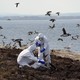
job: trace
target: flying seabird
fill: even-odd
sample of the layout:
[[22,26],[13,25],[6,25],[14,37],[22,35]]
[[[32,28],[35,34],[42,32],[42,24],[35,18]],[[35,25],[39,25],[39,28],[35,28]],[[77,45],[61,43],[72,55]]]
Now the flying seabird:
[[12,39],[13,42],[17,42],[21,48],[22,45],[21,44],[21,41],[23,41],[23,39]]
[[50,16],[52,11],[48,11],[45,15],[46,15]]
[[49,28],[53,29],[55,26],[55,24],[52,25],[54,26],[49,26]]
[[59,17],[60,13],[60,12],[56,12],[56,13]]
[[0,36],[4,38],[2,39],[7,39],[6,36],[5,36],[1,34]]
[[3,29],[1,25],[0,28],[1,29]]
[[77,27],[80,27],[80,24],[77,24]]
[[65,28],[62,29],[63,33],[63,34],[67,34]]
[[31,31],[29,31],[28,34],[29,35],[33,34],[33,32]]
[[15,3],[16,7],[19,7],[17,6],[21,3]]
[[58,41],[63,41],[63,39],[62,38],[58,38]]
[[72,39],[70,40],[77,40],[76,36],[72,36]]
[[60,35],[64,37],[71,36],[71,34],[67,33],[65,29],[66,28],[62,28],[63,33],[64,34]]
[[50,19],[50,21],[54,22],[56,20],[54,19]]

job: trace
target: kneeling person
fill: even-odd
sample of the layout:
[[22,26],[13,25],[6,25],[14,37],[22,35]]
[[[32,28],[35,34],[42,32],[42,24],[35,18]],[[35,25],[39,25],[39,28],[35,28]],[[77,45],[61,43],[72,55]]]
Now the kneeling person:
[[26,66],[31,67],[36,69],[40,67],[40,66],[44,66],[45,68],[44,64],[46,63],[42,60],[39,60],[38,58],[34,56],[33,52],[36,48],[36,45],[34,44],[30,46],[26,49],[25,49],[18,55],[17,62],[18,63],[20,67]]

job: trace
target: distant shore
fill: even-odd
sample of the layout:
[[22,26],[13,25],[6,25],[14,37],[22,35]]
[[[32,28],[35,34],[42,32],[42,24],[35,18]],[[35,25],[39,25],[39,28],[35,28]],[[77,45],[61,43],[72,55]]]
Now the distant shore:
[[[17,15],[13,16],[4,16],[2,17],[1,15],[0,20],[9,20],[7,21],[16,20],[49,20],[49,17],[44,15],[30,15],[32,16],[28,15],[26,15],[20,16],[22,15],[18,16],[20,15],[16,16]],[[63,16],[60,16],[56,19],[80,19],[80,15],[61,15]],[[52,16],[55,18],[57,16]]]

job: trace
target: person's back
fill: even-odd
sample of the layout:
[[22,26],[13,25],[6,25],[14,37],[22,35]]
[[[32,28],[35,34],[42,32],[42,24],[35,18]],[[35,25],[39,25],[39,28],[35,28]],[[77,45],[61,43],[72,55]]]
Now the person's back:
[[33,52],[36,48],[36,46],[34,44],[28,47],[28,48],[23,50],[23,52],[22,50],[18,56],[17,61],[17,62],[19,65],[24,66],[26,65],[30,67],[28,64],[29,63],[32,61],[36,61],[34,62],[38,61],[36,57],[34,56]]
[[28,48],[23,50],[24,51],[21,51],[18,57],[19,59],[19,56],[24,56],[33,55],[33,51],[36,49],[36,45],[32,44],[34,45],[29,46]]

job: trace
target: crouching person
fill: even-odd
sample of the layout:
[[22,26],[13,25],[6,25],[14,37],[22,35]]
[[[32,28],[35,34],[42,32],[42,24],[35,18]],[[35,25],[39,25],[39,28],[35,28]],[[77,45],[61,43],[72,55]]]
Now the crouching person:
[[31,67],[35,69],[39,68],[40,66],[45,67],[45,63],[44,60],[40,60],[36,57],[35,57],[33,53],[36,48],[36,45],[34,44],[30,46],[26,49],[25,49],[21,52],[20,53],[17,58],[17,62],[19,65],[19,67],[25,67],[23,66]]

